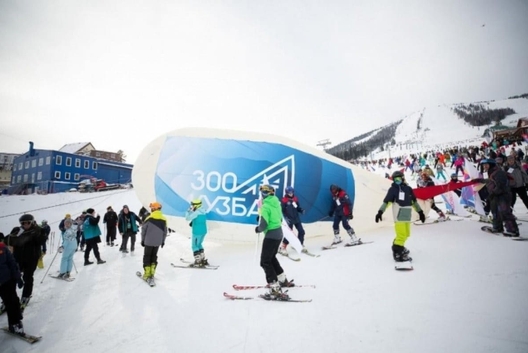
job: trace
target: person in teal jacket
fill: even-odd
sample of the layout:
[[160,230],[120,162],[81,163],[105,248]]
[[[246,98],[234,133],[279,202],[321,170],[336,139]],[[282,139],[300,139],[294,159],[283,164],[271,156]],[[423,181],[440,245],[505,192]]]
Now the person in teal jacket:
[[208,261],[205,257],[203,246],[204,239],[207,234],[207,225],[206,216],[207,210],[202,205],[200,198],[192,201],[189,208],[186,212],[185,219],[190,222],[189,224],[192,228],[192,235],[191,239],[193,255],[195,259],[194,266],[203,267],[209,265]]
[[275,189],[269,185],[262,185],[260,189],[262,200],[262,205],[259,211],[259,223],[255,230],[256,233],[264,232],[264,238],[262,246],[260,265],[264,270],[267,282],[271,292],[265,294],[266,299],[277,300],[288,300],[289,296],[281,290],[281,287],[294,287],[293,281],[288,281],[284,272],[276,256],[278,250],[283,238],[282,225],[282,210],[281,203],[275,195]]
[[99,227],[100,215],[95,216],[95,211],[92,207],[86,210],[87,213],[83,225],[84,232],[84,236],[86,244],[85,254],[84,255],[85,261],[84,265],[90,265],[94,263],[89,260],[90,253],[92,249],[97,260],[97,264],[103,264],[107,261],[102,260],[99,252],[98,245],[101,241],[100,236],[102,234]]

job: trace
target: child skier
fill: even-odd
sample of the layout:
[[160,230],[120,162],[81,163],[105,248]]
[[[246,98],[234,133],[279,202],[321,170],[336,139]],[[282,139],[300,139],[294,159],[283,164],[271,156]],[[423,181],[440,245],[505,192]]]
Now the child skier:
[[77,247],[76,232],[73,227],[73,222],[71,218],[64,221],[64,231],[62,234],[62,244],[58,251],[62,253],[60,268],[60,273],[57,278],[66,279],[70,278],[70,273],[72,269],[73,265],[73,256]]
[[190,221],[189,225],[192,227],[192,246],[193,254],[195,259],[194,266],[203,267],[209,265],[208,261],[205,257],[203,246],[203,241],[207,233],[206,215],[207,211],[202,205],[202,201],[199,199],[194,199],[191,203],[189,208],[186,213],[185,217],[187,221]]
[[393,213],[395,224],[395,230],[396,236],[393,242],[392,249],[394,260],[398,262],[410,261],[413,259],[408,256],[410,251],[404,247],[406,241],[410,234],[410,225],[412,213],[411,206],[418,212],[421,223],[425,222],[425,215],[418,204],[411,187],[407,185],[404,178],[404,174],[400,171],[395,171],[392,175],[393,182],[387,193],[379,210],[375,217],[376,224],[382,220],[382,215],[390,203],[392,203]]
[[[304,214],[304,210],[300,206],[298,198],[294,194],[294,189],[291,185],[285,188],[285,194],[281,201],[282,211],[283,217],[284,217],[289,228],[293,230],[294,225],[297,230],[298,234],[297,235],[300,242],[303,247],[302,252],[307,252],[307,250],[304,246],[304,237],[305,233],[300,219],[300,215]],[[288,240],[284,237],[282,244],[279,248],[279,253],[283,255],[288,255],[287,250]]]
[[157,202],[153,202],[149,205],[151,212],[145,219],[142,225],[141,236],[141,244],[144,248],[143,264],[144,270],[143,278],[152,285],[152,283],[157,265],[157,254],[160,246],[163,248],[167,234],[167,220],[161,212],[162,205]]
[[348,221],[353,219],[353,206],[347,193],[338,186],[333,184],[329,187],[333,198],[332,207],[329,213],[329,217],[334,217],[333,223],[334,239],[332,245],[338,244],[342,242],[340,235],[339,223],[341,223],[351,239],[349,245],[357,245],[363,243],[356,236],[353,228],[349,225]]

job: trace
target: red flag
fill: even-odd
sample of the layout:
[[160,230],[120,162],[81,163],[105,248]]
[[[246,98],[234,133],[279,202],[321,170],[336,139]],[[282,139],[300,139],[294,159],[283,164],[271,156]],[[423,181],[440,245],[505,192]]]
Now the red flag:
[[444,193],[468,186],[478,183],[478,181],[474,180],[469,180],[471,181],[456,183],[447,183],[447,184],[431,186],[423,188],[414,188],[413,191],[416,198],[419,199],[425,200],[433,198]]

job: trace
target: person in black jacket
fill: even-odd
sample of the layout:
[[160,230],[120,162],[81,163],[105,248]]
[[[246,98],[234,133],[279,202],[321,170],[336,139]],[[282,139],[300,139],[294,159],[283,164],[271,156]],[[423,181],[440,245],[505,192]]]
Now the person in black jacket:
[[116,238],[116,230],[118,219],[117,213],[113,210],[111,206],[107,207],[107,211],[104,216],[103,221],[106,225],[106,242],[108,246],[114,246],[114,242]]
[[405,183],[404,174],[400,171],[395,171],[392,175],[393,182],[387,193],[379,210],[375,217],[376,224],[382,220],[382,215],[390,204],[392,204],[396,236],[393,242],[392,249],[394,260],[398,262],[410,261],[413,259],[408,256],[410,252],[404,245],[410,234],[410,225],[412,214],[412,207],[417,211],[421,222],[425,222],[425,216],[418,203],[411,187]]
[[13,247],[13,254],[15,259],[19,266],[20,270],[23,274],[24,287],[22,293],[21,304],[22,310],[26,307],[32,295],[34,281],[33,276],[36,269],[38,261],[41,255],[41,248],[46,239],[44,232],[36,223],[34,217],[30,214],[24,214],[19,219],[20,227],[15,227],[5,241],[6,245]]
[[[302,253],[307,251],[304,245],[304,237],[305,233],[300,217],[301,214],[304,214],[304,210],[300,207],[299,201],[296,195],[294,195],[294,189],[291,185],[285,188],[285,194],[281,201],[281,204],[283,216],[289,228],[293,230],[294,225],[298,232],[297,236],[300,242],[303,246]],[[284,238],[278,252],[283,255],[288,255],[287,246],[289,244],[288,239]]]
[[10,332],[18,334],[24,334],[22,320],[22,316],[19,298],[16,291],[16,285],[21,289],[24,285],[22,277],[17,264],[12,254],[4,243],[0,241],[0,297],[3,302],[2,306],[7,313],[8,321],[8,327]]
[[118,226],[119,232],[122,237],[122,244],[119,250],[124,253],[128,253],[127,247],[127,243],[129,238],[131,239],[131,252],[134,252],[135,249],[136,235],[138,231],[138,222],[141,226],[141,220],[134,212],[130,211],[127,205],[124,205],[119,215],[118,220]]

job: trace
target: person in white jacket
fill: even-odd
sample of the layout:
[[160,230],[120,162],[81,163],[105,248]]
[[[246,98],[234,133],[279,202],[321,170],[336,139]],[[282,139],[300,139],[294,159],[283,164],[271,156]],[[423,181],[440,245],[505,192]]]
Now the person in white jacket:
[[71,218],[65,220],[64,225],[65,229],[62,235],[62,244],[58,251],[63,253],[62,254],[60,269],[60,274],[57,276],[62,279],[66,279],[70,278],[70,273],[72,269],[73,265],[73,256],[76,250],[77,246],[77,241],[76,237],[77,233],[76,229],[73,228],[73,222]]

